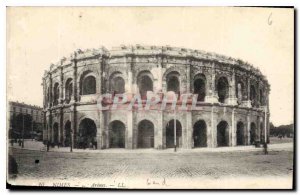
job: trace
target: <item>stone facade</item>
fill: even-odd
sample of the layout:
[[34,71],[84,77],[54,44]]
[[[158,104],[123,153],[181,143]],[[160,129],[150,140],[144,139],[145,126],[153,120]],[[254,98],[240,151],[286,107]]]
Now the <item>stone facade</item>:
[[[248,145],[256,141],[264,141],[266,131],[268,141],[269,133],[269,99],[270,85],[260,71],[249,64],[239,60],[212,53],[182,48],[149,46],[136,45],[116,47],[109,51],[104,48],[83,51],[77,50],[68,58],[63,58],[59,63],[51,65],[50,70],[45,72],[43,79],[44,109],[44,118],[45,122],[44,139],[56,143],[66,146],[81,147],[83,143],[89,142],[93,143],[100,149],[119,147],[130,149],[154,147],[158,149],[162,149],[174,146],[174,118],[176,117],[176,127],[177,147],[185,148]],[[144,95],[148,90],[156,94],[165,94],[169,91],[173,91],[178,94],[198,94],[197,110],[177,112],[175,117],[173,112],[156,110],[146,111],[132,110],[100,111],[97,106],[97,100],[100,95],[107,93],[118,94],[123,93]]]
[[21,102],[16,102],[10,101],[8,105],[9,107],[9,127],[10,131],[19,132],[23,131],[18,127],[23,125],[21,124],[11,124],[21,122],[16,119],[23,116],[20,115],[28,116],[32,119],[30,122],[30,131],[38,131],[43,129],[44,119],[44,115],[43,108],[38,106],[33,105],[29,105]]

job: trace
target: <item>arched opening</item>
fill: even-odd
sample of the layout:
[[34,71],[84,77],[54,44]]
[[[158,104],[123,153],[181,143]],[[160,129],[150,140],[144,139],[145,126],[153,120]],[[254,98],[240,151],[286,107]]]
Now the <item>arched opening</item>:
[[195,78],[194,85],[194,94],[198,94],[197,102],[198,101],[204,102],[203,101],[205,100],[206,90],[206,80],[204,75],[199,75],[199,76]]
[[180,90],[179,73],[175,72],[170,72],[167,76],[167,91],[172,91],[176,93],[174,94],[179,94]]
[[223,77],[219,78],[219,79],[217,83],[217,88],[219,100],[220,103],[225,103],[226,98],[228,98],[229,88],[229,86],[228,81],[226,77]]
[[84,149],[90,147],[91,145],[95,145],[96,140],[96,136],[97,130],[96,126],[93,120],[86,118],[80,122],[79,128],[79,132],[77,138],[77,140],[78,148],[82,148]]
[[194,147],[207,147],[207,131],[206,124],[204,120],[199,120],[201,121],[197,121],[194,125],[193,131]]
[[244,124],[242,122],[238,122],[237,124],[236,137],[237,141],[237,145],[244,145],[244,139],[245,141],[244,136]]
[[119,76],[112,78],[111,83],[112,88],[111,89],[114,94],[121,94],[125,93],[125,82],[123,78]]
[[250,96],[251,104],[253,107],[256,106],[256,96],[257,96],[255,87],[256,86],[252,85],[250,87]]
[[113,121],[112,123],[111,121],[109,128],[109,147],[112,148],[125,148],[125,125],[120,121]]
[[65,147],[69,147],[71,144],[71,122],[69,121],[68,120],[65,124],[65,129],[64,127],[65,131],[65,140],[64,145]]
[[59,130],[58,123],[54,123],[53,126],[53,142],[56,146],[59,142]]
[[217,143],[218,147],[227,146],[229,146],[229,126],[227,122],[225,121],[221,121],[217,126]]
[[65,90],[65,97],[66,103],[69,103],[73,94],[73,86],[72,79],[70,78],[66,81]]
[[142,120],[138,125],[138,148],[153,148],[154,146],[154,127],[153,123],[147,120]]
[[55,83],[54,87],[53,91],[54,89],[54,98],[53,103],[54,105],[58,105],[59,101],[59,84],[57,83]]
[[[175,146],[174,141],[174,131],[175,129],[174,124],[174,120],[170,120],[172,121],[169,121],[166,127],[166,147],[169,148],[173,148]],[[182,145],[182,129],[181,124],[177,119],[176,121],[176,145],[177,147],[181,147]]]
[[95,94],[96,92],[96,79],[92,73],[93,72],[88,72],[82,75],[84,76],[81,76],[80,83],[80,94],[82,95],[86,95]]
[[255,123],[251,123],[250,128],[250,144],[254,144],[256,140],[256,127]]
[[142,99],[144,100],[147,99],[147,92],[149,91],[153,91],[153,77],[151,73],[147,71],[140,73],[138,77],[137,84],[138,82],[139,92],[140,94]]

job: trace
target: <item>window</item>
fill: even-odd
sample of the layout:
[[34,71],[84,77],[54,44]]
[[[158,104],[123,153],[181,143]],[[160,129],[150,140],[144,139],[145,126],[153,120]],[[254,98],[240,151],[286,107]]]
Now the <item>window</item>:
[[85,95],[94,94],[96,93],[96,80],[94,76],[90,75],[87,75],[82,79],[81,84],[81,95]]
[[219,78],[219,79],[217,83],[217,88],[219,100],[220,103],[225,103],[226,98],[228,98],[229,86],[228,81],[226,77],[223,77]]

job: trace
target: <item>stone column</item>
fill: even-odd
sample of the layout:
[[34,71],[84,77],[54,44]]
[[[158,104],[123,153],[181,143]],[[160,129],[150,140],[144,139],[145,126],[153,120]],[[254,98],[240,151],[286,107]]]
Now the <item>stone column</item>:
[[154,125],[155,129],[154,130],[154,147],[157,149],[163,149],[163,112],[161,111],[156,111],[158,112],[157,115],[157,122],[159,123],[155,124]]
[[248,75],[247,76],[247,85],[246,83],[247,91],[247,100],[244,100],[243,102],[243,106],[250,108],[252,107],[250,97],[250,79]]
[[64,100],[64,83],[63,79],[64,81],[63,74],[63,68],[61,65],[60,70],[60,91],[58,103],[61,104],[63,104]]
[[193,129],[192,124],[192,113],[191,111],[187,111],[186,114],[186,128],[185,139],[183,139],[184,143],[183,143],[185,147],[183,148],[190,149],[193,147],[192,144],[192,133]]
[[72,63],[73,71],[73,100],[71,97],[71,103],[77,102],[78,101],[78,97],[77,90],[78,92],[77,79],[77,62],[76,55],[77,55],[75,51],[74,54],[72,61],[71,59]]
[[47,128],[48,132],[47,131],[48,135],[47,140],[51,142],[52,142],[52,114],[50,109],[48,109],[48,130]]
[[[96,123],[97,129],[96,137],[97,145],[97,150],[99,150],[105,148],[103,140],[103,136],[104,132],[103,131],[105,127],[104,120],[104,116],[105,112],[97,108],[97,111],[99,120],[97,124]],[[99,59],[99,75],[98,82],[99,84],[96,90],[101,96],[104,91],[103,90],[102,82],[103,80],[103,69],[105,65],[105,56],[101,55],[101,56]]]
[[233,105],[237,105],[236,89],[236,83],[235,74],[235,70],[233,67],[232,71],[232,75],[231,77],[230,88],[228,102],[228,104]]
[[50,90],[49,99],[49,107],[51,108],[53,104],[53,89],[52,91],[53,85],[52,87],[53,83],[52,79],[52,75],[53,74],[49,73],[49,92]]
[[97,114],[99,120],[94,121],[96,122],[97,133],[96,131],[97,150],[103,149],[102,148],[102,127],[101,129],[102,123],[102,112],[103,111],[99,110],[97,112],[98,116]]
[[209,93],[205,98],[205,102],[214,103],[218,103],[218,95],[216,94],[215,85],[215,65],[213,61],[211,71],[211,76],[210,80],[211,79],[210,83],[207,87],[211,88],[209,89]]
[[249,113],[247,113],[247,128],[246,132],[248,133],[246,133],[247,139],[247,145],[248,145],[252,144],[250,142],[250,133],[251,125]]
[[235,108],[233,108],[232,113],[232,121],[231,130],[232,134],[231,132],[232,137],[231,146],[236,146],[237,144],[237,140],[236,136],[237,134],[235,118]]
[[185,93],[191,93],[191,69],[190,71],[191,67],[191,60],[189,63],[188,62],[186,66],[187,70],[187,80],[186,78],[187,84]]
[[127,149],[133,149],[134,147],[134,140],[133,125],[134,127],[133,120],[133,112],[132,110],[128,110],[127,113],[127,132],[128,130],[126,142],[125,144]]
[[76,140],[77,128],[76,107],[75,105],[72,105],[70,108],[71,125],[71,142],[72,148],[73,148],[77,146]]
[[215,109],[213,105],[211,108],[211,125],[210,130],[211,138],[211,142],[210,140],[211,144],[210,147],[215,148],[217,147],[217,123],[216,119],[217,117],[215,115]]

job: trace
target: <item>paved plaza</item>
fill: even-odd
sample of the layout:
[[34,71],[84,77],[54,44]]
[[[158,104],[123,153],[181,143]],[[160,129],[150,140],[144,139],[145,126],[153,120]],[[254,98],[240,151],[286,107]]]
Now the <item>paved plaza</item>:
[[68,152],[70,148],[51,148],[50,152],[47,152],[42,149],[20,149],[18,146],[9,148],[9,153],[16,158],[19,168],[19,173],[16,179],[32,179],[37,180],[42,179],[66,181],[70,179],[74,180],[79,179],[103,179],[107,178],[117,180],[128,178],[145,178],[155,178],[174,179],[178,178],[185,179],[197,179],[202,178],[216,180],[221,179],[243,177],[251,177],[260,178],[269,177],[292,178],[293,168],[293,156],[292,143],[269,145],[269,154],[264,156],[262,148],[256,148],[249,146],[234,149],[230,148],[218,148],[211,152],[204,149],[180,150],[175,153],[173,149],[163,150],[122,150],[118,149],[102,150],[76,150],[72,153]]

